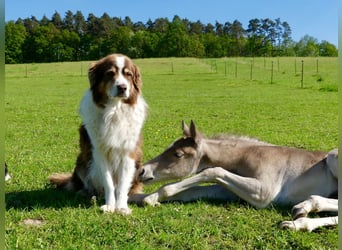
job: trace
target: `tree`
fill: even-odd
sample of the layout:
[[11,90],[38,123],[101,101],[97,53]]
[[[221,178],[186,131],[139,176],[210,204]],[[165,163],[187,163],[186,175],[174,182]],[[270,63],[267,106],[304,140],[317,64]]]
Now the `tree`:
[[205,52],[205,56],[207,57],[211,57],[216,58],[224,56],[222,52],[224,50],[219,42],[219,41],[218,37],[211,33],[207,33],[202,36],[202,42],[204,46]]
[[83,15],[81,11],[77,11],[73,18],[74,20],[74,29],[79,35],[83,35],[86,31],[86,23]]
[[63,20],[63,25],[65,30],[66,29],[70,31],[71,31],[75,30],[74,23],[74,16],[72,12],[72,11],[68,10],[70,11],[67,11]]
[[215,28],[211,23],[207,23],[209,24],[205,25],[204,30],[205,33],[210,34],[208,33],[213,34],[215,33]]
[[307,35],[304,36],[304,37],[300,39],[300,41],[296,44],[295,49],[297,57],[298,56],[318,56],[319,54],[319,45],[317,39],[311,36]]
[[155,32],[165,33],[168,28],[169,22],[168,18],[157,18],[153,24],[152,27],[152,31]]
[[132,30],[134,25],[134,24],[130,18],[131,17],[126,16],[124,20],[124,26],[125,26]]
[[45,26],[49,24],[50,20],[44,15],[41,20],[40,22],[41,23],[39,24],[44,26],[45,24]]
[[287,22],[282,22],[283,31],[282,36],[282,50],[284,51],[284,55],[294,55],[292,54],[293,48],[293,42],[291,38],[291,34],[292,32],[290,26]]
[[338,51],[336,47],[332,44],[327,41],[323,40],[319,45],[319,55],[322,56],[328,56],[337,57],[338,55]]
[[189,48],[189,44],[188,37],[186,33],[186,30],[182,22],[178,16],[175,16],[172,22],[168,24],[168,26],[165,32],[162,37],[159,45],[160,55],[160,56],[164,56],[168,57],[173,56],[179,57],[186,56]]
[[234,55],[237,56],[242,55],[242,50],[245,40],[245,35],[246,31],[243,28],[242,23],[241,23],[237,20],[235,20],[231,26],[230,33],[230,37],[232,38],[231,49],[233,52],[234,50]]
[[24,19],[19,19],[15,22],[7,22],[6,27],[6,45],[5,49],[6,63],[63,61],[76,60],[95,60],[112,52],[120,52],[134,58],[175,56],[208,57],[237,56],[262,56],[266,55],[277,56],[291,56],[295,55],[304,56],[337,56],[337,48],[325,40],[319,44],[315,38],[308,36],[303,37],[298,43],[291,39],[291,28],[287,22],[282,22],[279,18],[272,20],[268,18],[262,19],[250,19],[247,30],[243,28],[242,23],[236,20],[222,24],[216,21],[214,25],[210,23],[204,24],[199,21],[193,22],[187,19],[182,19],[176,15],[171,22],[166,18],[149,19],[145,24],[140,21],[135,23],[127,16],[123,19],[119,17],[111,17],[105,12],[100,18],[90,13],[86,20],[79,10],[74,15],[71,11],[67,11],[63,20],[58,12],[54,12],[50,21],[45,15],[39,22],[34,16]]
[[215,27],[215,31],[216,35],[221,36],[224,34],[223,25],[217,21],[216,20]]
[[190,23],[190,28],[189,33],[192,34],[201,35],[203,33],[204,27],[202,23],[199,20],[193,23]]
[[24,60],[23,59],[22,47],[25,41],[27,34],[25,27],[23,24],[17,24],[12,21],[11,21],[7,23],[6,22],[5,31],[5,63],[20,63]]
[[136,32],[135,33],[131,39],[130,46],[131,44],[129,53],[130,57],[135,58],[143,58],[154,57],[158,56],[156,53],[156,49],[159,43],[159,36],[155,33],[148,32],[148,31],[141,30]]
[[263,40],[262,36],[260,34],[260,28],[261,24],[259,19],[251,19],[249,22],[249,24],[247,30],[246,30],[248,38],[247,37],[246,49],[247,53],[251,56],[258,56],[262,55],[261,51],[263,42],[262,40]]
[[63,25],[63,21],[59,13],[57,12],[56,11],[53,15],[51,20],[53,24],[54,24],[57,29],[62,29]]
[[54,48],[55,34],[58,31],[52,22],[47,26],[41,26],[37,27],[35,31],[29,36],[29,39],[25,39],[24,48],[23,52],[24,60],[30,62],[51,62],[55,56],[53,55],[57,53],[56,48]]
[[144,23],[140,21],[133,24],[133,29],[135,32],[142,31],[146,30],[146,27]]

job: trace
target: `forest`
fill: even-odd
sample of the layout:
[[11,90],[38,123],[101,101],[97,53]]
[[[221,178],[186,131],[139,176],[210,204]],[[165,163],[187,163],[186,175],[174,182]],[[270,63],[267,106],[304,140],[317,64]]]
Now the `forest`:
[[50,19],[44,15],[40,21],[33,17],[5,22],[5,64],[21,63],[96,60],[110,53],[118,52],[123,53],[132,58],[181,57],[214,58],[244,56],[248,57],[261,56],[337,56],[337,50],[336,46],[324,40],[320,42],[315,38],[306,34],[298,41],[294,41],[291,37],[291,28],[288,22],[278,19],[273,20],[268,18],[262,19],[250,19],[246,29],[238,19],[230,22],[210,24],[212,23],[203,24],[200,20],[194,22],[176,15],[170,20],[166,18],[158,18],[153,21],[149,19],[146,23],[140,21],[134,22],[129,18],[110,17],[106,12],[100,18],[90,13],[86,19],[81,11],[73,12],[68,10],[63,17],[56,11]]

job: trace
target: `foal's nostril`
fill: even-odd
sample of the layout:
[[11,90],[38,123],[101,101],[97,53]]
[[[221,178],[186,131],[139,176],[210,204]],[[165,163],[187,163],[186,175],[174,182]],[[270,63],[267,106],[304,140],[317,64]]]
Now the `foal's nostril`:
[[139,176],[143,176],[145,171],[143,168],[139,174]]

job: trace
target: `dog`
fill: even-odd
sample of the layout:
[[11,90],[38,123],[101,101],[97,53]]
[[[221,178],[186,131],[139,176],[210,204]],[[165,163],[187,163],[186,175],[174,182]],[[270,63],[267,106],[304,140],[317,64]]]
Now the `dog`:
[[105,212],[114,212],[126,215],[131,213],[128,203],[128,195],[142,193],[142,184],[136,176],[136,172],[142,165],[142,137],[141,132],[146,116],[148,106],[141,93],[142,82],[139,68],[135,65],[129,57],[121,54],[111,54],[92,64],[89,69],[88,75],[90,87],[86,92],[80,103],[80,115],[82,119],[82,123],[79,129],[80,141],[80,151],[73,174],[54,174],[49,177],[50,183],[59,188],[64,188],[71,191],[84,191],[90,195],[104,194],[105,203],[100,209]]

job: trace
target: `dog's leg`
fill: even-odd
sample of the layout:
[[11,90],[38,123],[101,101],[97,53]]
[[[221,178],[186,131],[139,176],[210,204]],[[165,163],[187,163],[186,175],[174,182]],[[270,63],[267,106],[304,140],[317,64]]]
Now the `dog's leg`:
[[103,183],[105,198],[105,205],[101,206],[101,210],[104,212],[111,212],[109,213],[115,212],[115,206],[116,200],[115,202],[114,192],[115,190],[111,172],[107,169],[102,173],[103,179]]
[[97,187],[103,187],[104,193],[105,203],[100,209],[104,212],[111,212],[111,213],[115,211],[115,206],[116,202],[114,194],[115,190],[111,169],[113,169],[107,164],[106,160],[103,159],[99,153],[94,153],[93,162],[91,168],[91,178]]
[[118,171],[117,176],[118,182],[117,187],[115,191],[115,195],[117,203],[116,204],[116,212],[126,215],[130,214],[131,212],[130,208],[128,206],[128,194],[131,187],[135,172],[135,162],[132,158],[126,157],[126,159],[123,159],[122,166],[118,168]]

